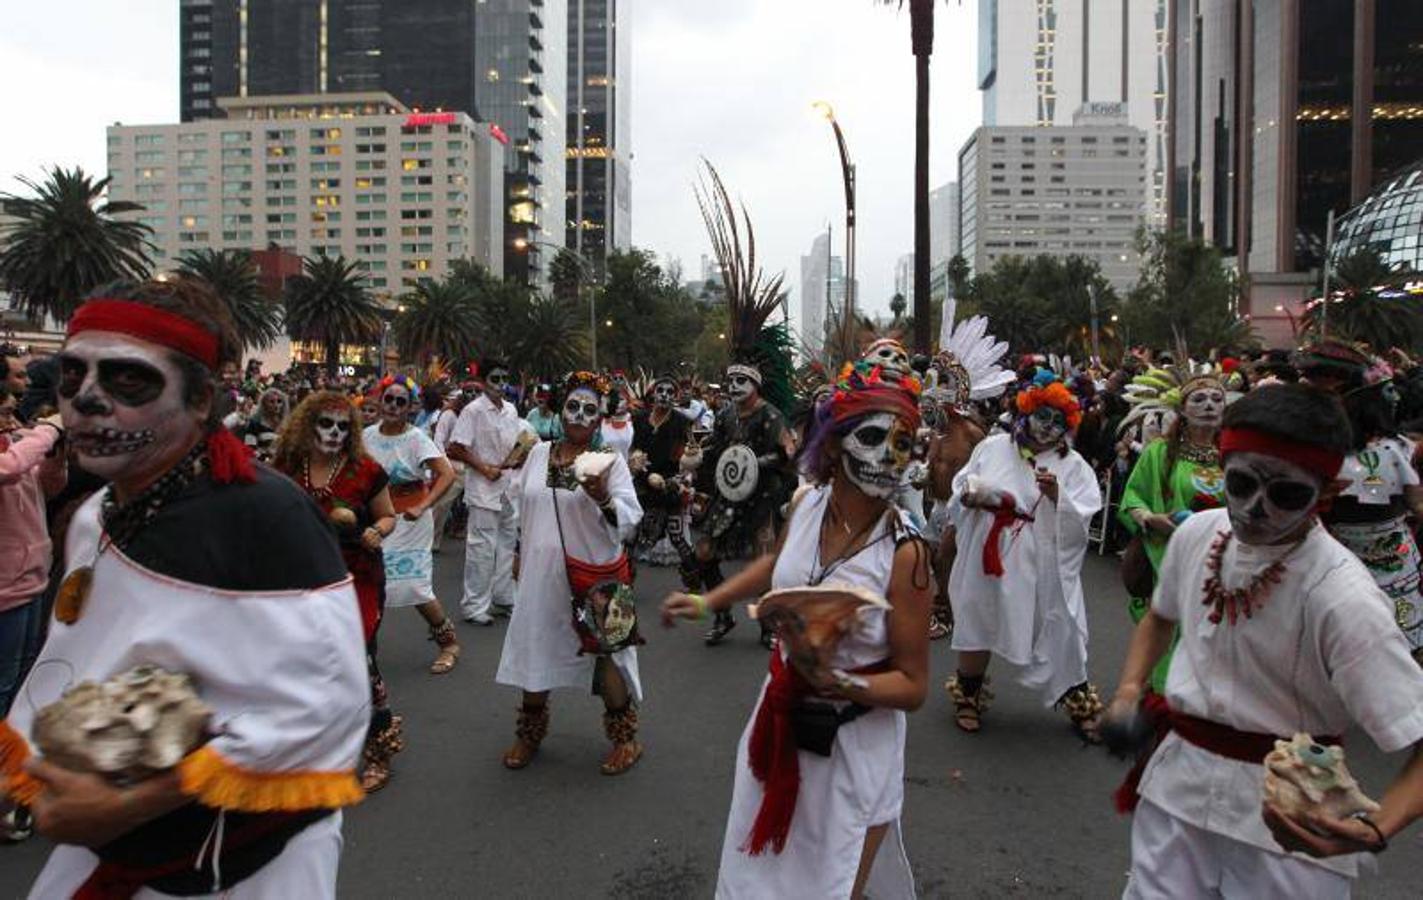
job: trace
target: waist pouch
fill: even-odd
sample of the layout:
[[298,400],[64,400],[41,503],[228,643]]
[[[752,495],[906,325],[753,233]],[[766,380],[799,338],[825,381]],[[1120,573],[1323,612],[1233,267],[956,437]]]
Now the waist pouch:
[[791,727],[797,748],[824,757],[831,756],[836,736],[840,727],[870,712],[873,708],[852,702],[842,708],[830,703],[803,699],[792,706],[789,714]]

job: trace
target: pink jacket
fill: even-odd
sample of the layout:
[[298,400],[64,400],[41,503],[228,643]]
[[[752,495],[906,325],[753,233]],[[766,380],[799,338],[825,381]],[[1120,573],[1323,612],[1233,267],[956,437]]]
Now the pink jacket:
[[0,435],[0,612],[26,604],[43,591],[49,578],[52,550],[46,522],[45,496],[62,488],[67,477],[63,454],[45,458],[59,438],[54,428],[40,427],[32,430],[23,429]]

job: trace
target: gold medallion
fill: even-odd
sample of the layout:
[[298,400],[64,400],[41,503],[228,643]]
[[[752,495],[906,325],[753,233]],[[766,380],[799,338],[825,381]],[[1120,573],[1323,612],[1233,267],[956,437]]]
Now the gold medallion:
[[91,591],[93,579],[93,567],[84,566],[74,570],[62,581],[55,600],[54,616],[60,622],[71,626],[78,621]]

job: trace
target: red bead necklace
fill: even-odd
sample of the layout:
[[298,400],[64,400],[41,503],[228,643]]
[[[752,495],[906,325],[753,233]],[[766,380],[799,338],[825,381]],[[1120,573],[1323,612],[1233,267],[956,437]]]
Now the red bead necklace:
[[1218,624],[1224,618],[1233,626],[1242,613],[1247,620],[1252,617],[1253,611],[1263,606],[1266,596],[1273,587],[1278,584],[1287,567],[1286,562],[1296,549],[1303,543],[1303,539],[1290,548],[1284,555],[1252,578],[1247,586],[1231,590],[1225,589],[1220,574],[1224,555],[1232,536],[1229,531],[1220,531],[1214,541],[1206,563],[1209,574],[1205,582],[1205,595],[1202,603],[1213,608],[1207,617],[1211,623]]

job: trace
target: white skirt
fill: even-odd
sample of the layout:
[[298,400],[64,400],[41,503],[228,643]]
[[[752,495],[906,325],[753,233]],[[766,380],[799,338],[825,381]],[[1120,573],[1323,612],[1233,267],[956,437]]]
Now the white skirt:
[[386,608],[392,608],[413,606],[436,600],[432,585],[433,558],[431,552],[434,536],[433,513],[428,510],[412,522],[397,513],[395,529],[382,543],[386,581]]

